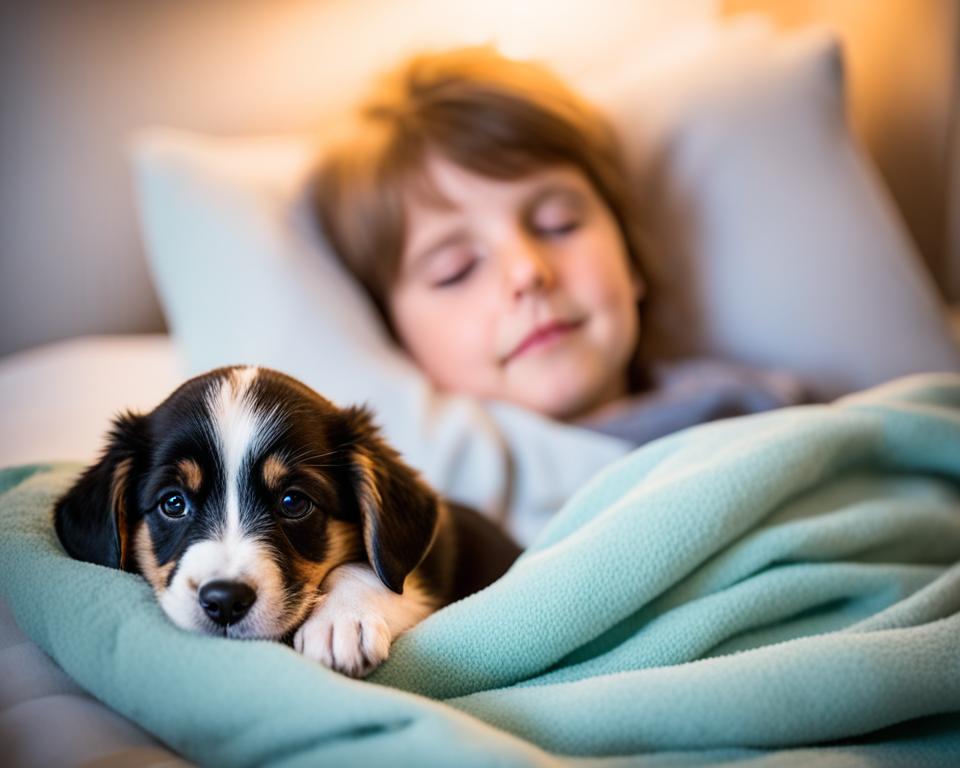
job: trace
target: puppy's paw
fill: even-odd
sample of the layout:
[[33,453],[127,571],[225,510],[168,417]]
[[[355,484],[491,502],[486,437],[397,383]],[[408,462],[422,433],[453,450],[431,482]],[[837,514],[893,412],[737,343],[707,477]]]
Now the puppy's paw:
[[397,594],[383,585],[370,567],[362,564],[351,563],[335,567],[321,585],[322,595],[308,618],[294,635],[294,647],[305,656],[337,671],[356,677],[366,676],[387,658],[393,640],[435,610],[433,602],[415,583],[407,584],[403,595]]
[[351,677],[362,677],[367,675],[387,658],[392,640],[391,632],[386,620],[382,616],[359,605],[346,605],[334,595],[329,595],[318,604],[311,615],[295,634],[293,642],[295,649],[307,658]]

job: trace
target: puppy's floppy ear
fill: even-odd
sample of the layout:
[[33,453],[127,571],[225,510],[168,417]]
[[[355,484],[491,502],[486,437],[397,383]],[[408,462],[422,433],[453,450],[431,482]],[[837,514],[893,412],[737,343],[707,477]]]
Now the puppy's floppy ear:
[[396,593],[402,594],[405,578],[424,558],[433,540],[438,520],[438,500],[435,494],[401,458],[398,453],[387,445],[378,435],[367,410],[355,407],[344,410],[348,432],[351,436],[345,449],[350,481],[357,498],[362,523],[364,543],[369,561],[383,584]]
[[128,502],[134,458],[139,447],[143,442],[146,418],[128,412],[116,418],[102,457],[98,462],[87,468],[69,491],[57,501],[55,508],[55,524],[57,535],[68,554],[77,559],[110,567],[127,569],[129,523],[128,514]]

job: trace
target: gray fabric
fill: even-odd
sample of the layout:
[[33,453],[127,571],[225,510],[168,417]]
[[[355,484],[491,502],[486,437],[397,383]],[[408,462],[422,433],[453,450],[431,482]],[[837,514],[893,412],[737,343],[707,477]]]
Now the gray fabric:
[[153,766],[184,766],[189,765],[161,745],[146,732],[91,697],[75,683],[19,629],[7,605],[0,600],[0,763],[6,768],[55,768],[59,766]]
[[701,423],[811,402],[810,392],[797,377],[782,371],[766,371],[717,360],[701,358],[659,363],[651,368],[652,387],[582,423],[584,427],[629,441],[636,446]]

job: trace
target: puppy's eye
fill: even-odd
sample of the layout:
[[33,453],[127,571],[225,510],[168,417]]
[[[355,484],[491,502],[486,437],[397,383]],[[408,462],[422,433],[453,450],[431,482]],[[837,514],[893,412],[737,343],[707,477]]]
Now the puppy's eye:
[[172,518],[179,518],[185,516],[187,511],[187,505],[186,500],[181,493],[173,492],[164,495],[158,506],[163,514]]
[[311,512],[314,506],[312,501],[304,495],[295,491],[288,491],[281,497],[280,511],[283,516],[289,519],[296,519],[303,518]]

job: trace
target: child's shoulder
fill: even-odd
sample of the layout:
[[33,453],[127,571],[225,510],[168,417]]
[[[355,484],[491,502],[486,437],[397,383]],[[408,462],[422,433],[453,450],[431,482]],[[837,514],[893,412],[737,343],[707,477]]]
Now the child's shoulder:
[[720,359],[698,357],[658,362],[649,367],[649,386],[644,390],[633,394],[582,423],[585,427],[625,439],[638,445],[694,425],[720,419],[813,402],[811,391],[798,376],[786,371],[759,368]]
[[712,357],[694,357],[668,361],[662,361],[651,366],[652,394],[669,397],[678,394],[721,391],[749,396],[755,394],[771,407],[781,407],[812,402],[814,398],[810,389],[800,376],[783,369],[763,368]]

